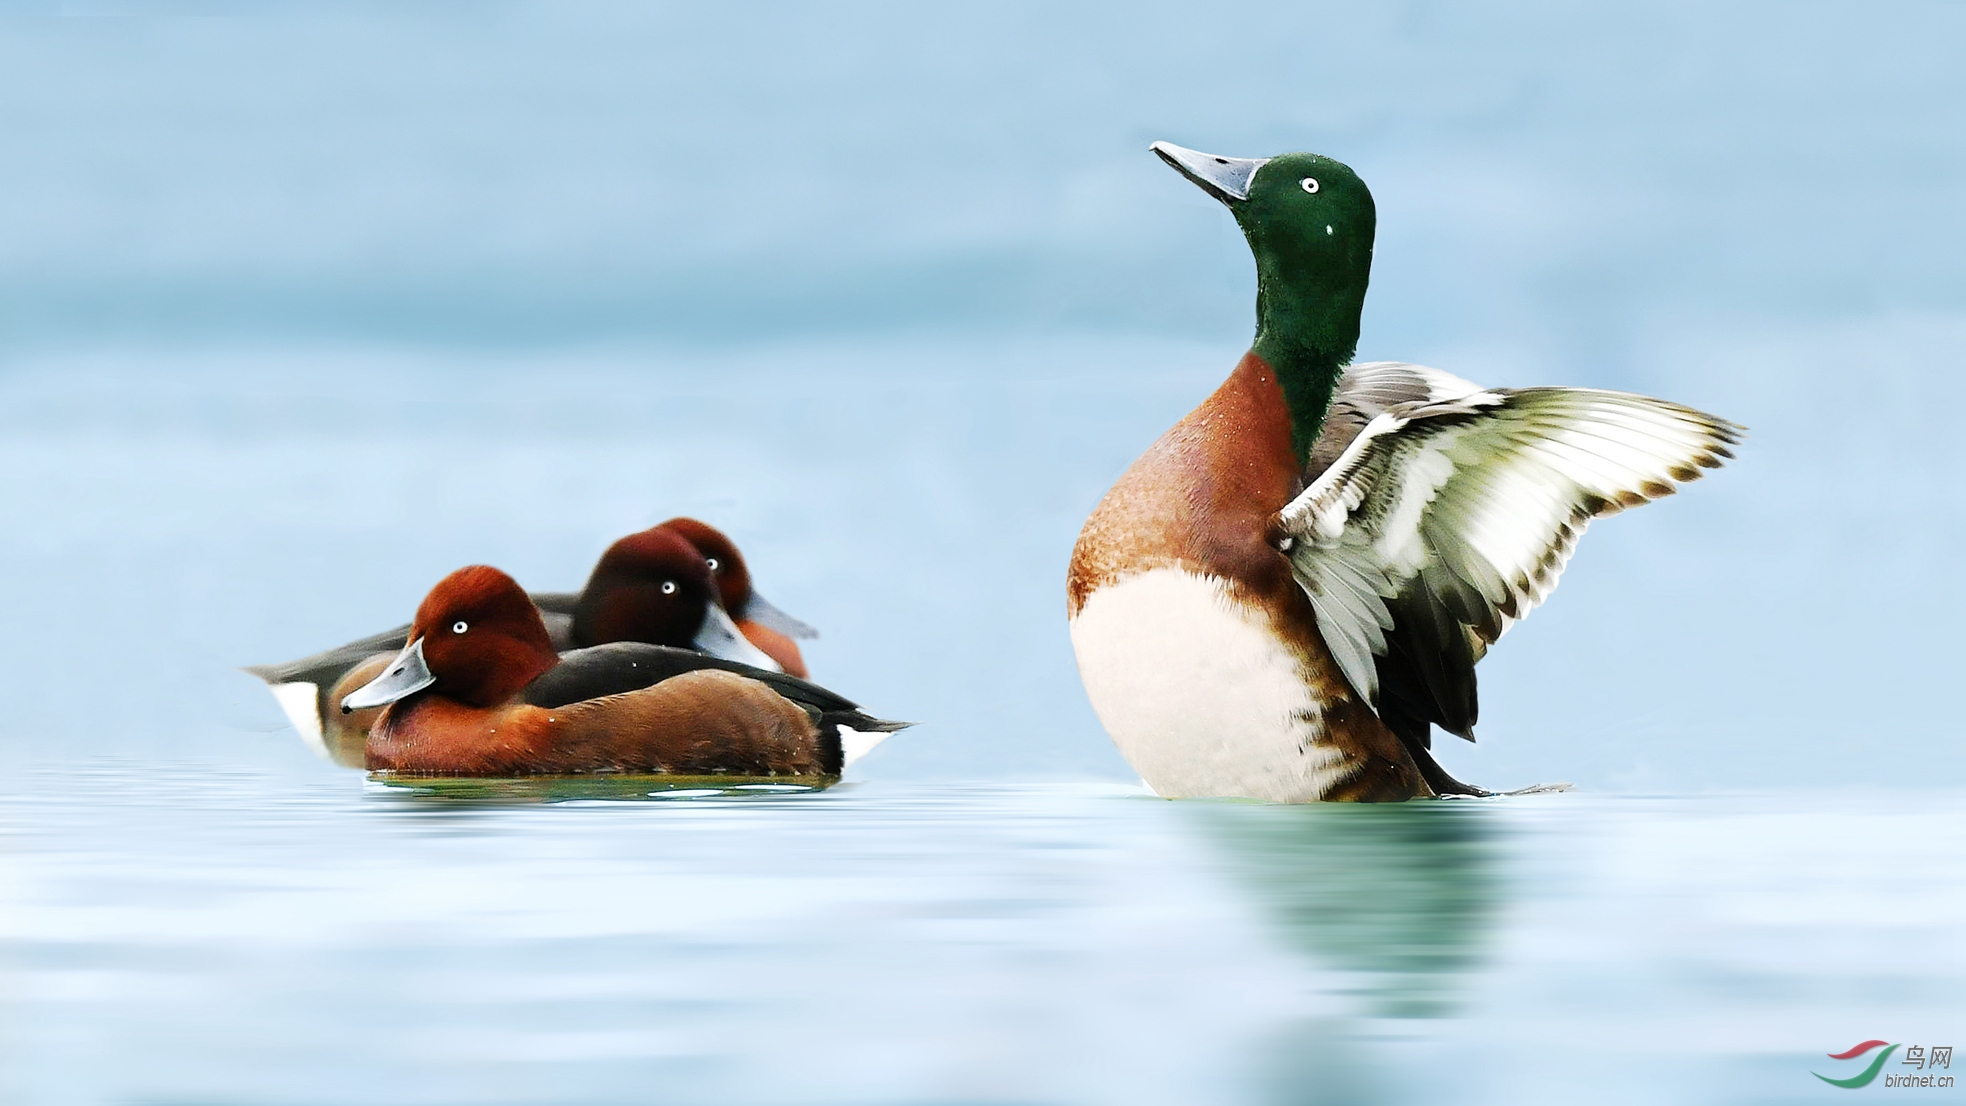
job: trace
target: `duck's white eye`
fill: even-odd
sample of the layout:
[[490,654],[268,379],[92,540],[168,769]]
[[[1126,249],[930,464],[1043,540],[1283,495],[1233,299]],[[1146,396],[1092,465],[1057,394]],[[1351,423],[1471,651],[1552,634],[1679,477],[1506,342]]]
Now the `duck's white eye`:
[[677,590],[677,584],[673,581],[665,581],[661,586],[660,590],[662,594],[667,595],[674,594]]
[[462,620],[453,623],[452,629],[455,634],[464,634],[468,629],[468,623]]
[[1317,180],[1307,176],[1300,181],[1300,185],[1305,192],[1313,194],[1317,193],[1320,187]]
[[712,557],[706,559],[708,568],[714,572],[718,570],[720,566],[718,559]]

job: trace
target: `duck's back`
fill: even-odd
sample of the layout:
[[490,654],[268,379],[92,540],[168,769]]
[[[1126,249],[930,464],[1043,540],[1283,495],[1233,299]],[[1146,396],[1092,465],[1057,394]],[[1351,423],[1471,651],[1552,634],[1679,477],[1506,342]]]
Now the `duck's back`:
[[730,672],[705,669],[678,675],[645,689],[574,704],[548,712],[554,730],[549,771],[589,772],[595,764],[612,764],[624,770],[687,774],[725,774],[755,776],[828,774],[821,736],[805,711],[762,683]]

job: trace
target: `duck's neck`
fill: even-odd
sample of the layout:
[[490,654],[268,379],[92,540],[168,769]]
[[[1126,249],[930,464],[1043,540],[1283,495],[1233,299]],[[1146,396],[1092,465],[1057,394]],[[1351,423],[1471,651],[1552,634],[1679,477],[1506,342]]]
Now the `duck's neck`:
[[1300,466],[1306,464],[1321,430],[1336,384],[1355,352],[1365,287],[1333,289],[1293,277],[1297,274],[1269,271],[1259,258],[1257,316],[1258,326],[1253,351],[1275,371],[1290,414],[1293,452]]

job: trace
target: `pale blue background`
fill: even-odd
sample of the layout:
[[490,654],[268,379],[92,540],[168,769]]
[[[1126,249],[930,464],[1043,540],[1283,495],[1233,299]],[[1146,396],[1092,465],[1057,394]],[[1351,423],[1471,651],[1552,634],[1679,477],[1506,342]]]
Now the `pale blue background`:
[[1144,152],[1156,137],[1239,156],[1307,147],[1349,161],[1376,190],[1382,227],[1361,357],[1423,360],[1489,384],[1587,384],[1644,391],[1709,409],[1753,428],[1740,462],[1679,497],[1594,528],[1557,596],[1484,663],[1482,747],[1448,751],[1460,775],[1501,786],[1561,778],[1608,790],[1957,781],[1965,763],[1954,720],[1962,461],[1951,392],[1966,335],[1966,75],[1961,4],[1647,4],[1255,5],[1228,22],[1199,5],[12,4],[0,30],[0,561],[14,604],[0,736],[39,759],[99,748],[158,757],[176,749],[317,773],[239,663],[285,659],[403,619],[443,571],[490,560],[538,587],[574,587],[607,540],[675,512],[697,513],[733,531],[772,599],[826,631],[810,653],[816,675],[886,713],[925,723],[866,763],[869,776],[1128,776],[1083,703],[1063,629],[1062,569],[1079,520],[1129,460],[1223,376],[1250,336],[1251,266],[1226,214]]
[[[1952,393],[1966,342],[1966,4],[1238,5],[1230,25],[1208,5],[0,4],[0,576],[9,586],[0,693],[0,1101],[75,1106],[145,1103],[1419,1103],[1848,1101],[1827,1054],[1864,1040],[1959,1046],[1966,959],[1966,817],[1956,721],[1963,446]],[[1145,152],[1156,137],[1233,155],[1309,148],[1349,161],[1377,192],[1382,231],[1361,356],[1420,359],[1486,383],[1627,387],[1707,408],[1753,428],[1740,461],[1677,497],[1593,528],[1558,593],[1484,662],[1482,745],[1445,750],[1456,774],[1492,786],[1572,779],[1578,792],[1466,803],[1311,808],[1148,798],[1104,739],[1079,690],[1064,629],[1062,573],[1079,521],[1130,459],[1222,379],[1250,338],[1252,267],[1226,213]],[[443,572],[487,560],[542,588],[575,587],[610,539],[684,511],[728,527],[772,600],[821,627],[814,672],[885,715],[920,720],[821,795],[623,802],[441,801],[316,761],[240,664],[289,658],[400,622]]]

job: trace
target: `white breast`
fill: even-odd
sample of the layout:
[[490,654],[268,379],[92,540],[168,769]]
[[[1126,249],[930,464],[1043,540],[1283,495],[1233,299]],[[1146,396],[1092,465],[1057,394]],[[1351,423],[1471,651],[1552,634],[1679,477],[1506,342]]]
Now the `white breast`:
[[1325,728],[1297,657],[1272,634],[1267,614],[1232,602],[1222,579],[1161,567],[1093,591],[1071,624],[1071,635],[1087,696],[1112,739],[1150,788],[1165,797],[1242,796],[1285,802],[1315,801],[1344,773],[1347,759],[1340,750],[1321,744]]

